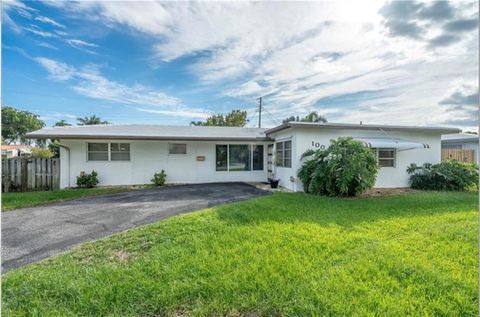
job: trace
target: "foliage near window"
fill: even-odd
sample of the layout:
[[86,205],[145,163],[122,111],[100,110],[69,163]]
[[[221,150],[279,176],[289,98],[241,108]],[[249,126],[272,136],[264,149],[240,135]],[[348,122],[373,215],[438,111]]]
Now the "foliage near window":
[[407,172],[411,174],[410,179],[411,187],[415,189],[432,190],[439,190],[460,191],[474,189],[478,189],[479,176],[478,165],[473,163],[466,163],[454,160],[449,160],[434,165],[427,163],[420,167],[413,163],[407,168]]
[[305,191],[311,193],[332,196],[355,196],[374,186],[378,168],[376,160],[376,155],[371,149],[364,147],[362,143],[349,138],[339,138],[336,140],[331,140],[331,144],[327,149],[304,153],[305,160],[300,169],[298,175],[304,186]]
[[155,173],[152,179],[150,180],[157,186],[162,186],[165,184],[167,175],[166,174],[164,170],[163,169],[159,172]]
[[32,157],[43,158],[51,158],[55,156],[55,153],[51,150],[48,148],[33,148],[31,151],[31,153]]
[[78,187],[87,188],[91,188],[96,187],[99,182],[97,175],[98,177],[97,171],[93,171],[89,174],[82,172],[79,177],[78,175],[76,182]]

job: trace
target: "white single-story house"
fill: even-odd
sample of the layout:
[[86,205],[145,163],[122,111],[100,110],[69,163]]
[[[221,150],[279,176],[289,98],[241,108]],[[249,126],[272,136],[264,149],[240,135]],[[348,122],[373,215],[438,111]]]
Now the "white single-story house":
[[463,133],[456,134],[450,134],[442,135],[441,139],[442,145],[442,149],[463,150],[474,150],[474,157],[476,158],[476,162],[479,163],[479,136],[475,134]]
[[27,134],[30,138],[59,140],[61,145],[60,155],[61,167],[61,188],[76,186],[76,177],[83,171],[88,173],[93,170],[97,171],[101,185],[129,185],[150,183],[154,173],[163,169],[167,173],[167,183],[250,182],[265,182],[270,178],[280,179],[280,186],[295,191],[302,191],[302,184],[297,177],[297,172],[301,164],[301,156],[307,149],[319,149],[328,147],[331,139],[349,136],[362,142],[376,151],[380,168],[376,183],[377,188],[408,187],[407,166],[411,163],[422,164],[426,162],[436,163],[441,161],[441,135],[461,131],[454,128],[352,124],[289,122],[270,129],[231,127],[135,125],[113,125],[73,126],[46,128]]

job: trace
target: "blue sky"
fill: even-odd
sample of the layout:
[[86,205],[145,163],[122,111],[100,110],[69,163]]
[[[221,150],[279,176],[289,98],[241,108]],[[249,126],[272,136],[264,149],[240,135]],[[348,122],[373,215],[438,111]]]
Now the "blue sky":
[[215,113],[223,113],[235,109],[247,109],[251,127],[257,123],[256,98],[265,96],[264,126],[274,126],[290,115],[304,115],[315,109],[333,122],[423,125],[445,125],[471,129],[477,126],[478,88],[478,5],[474,2],[415,2],[405,1],[393,2],[371,1],[365,3],[351,2],[205,2],[201,3],[93,1],[74,2],[6,0],[3,10],[3,104],[38,113],[49,126],[62,119],[75,123],[75,118],[94,114],[113,123],[187,124]]

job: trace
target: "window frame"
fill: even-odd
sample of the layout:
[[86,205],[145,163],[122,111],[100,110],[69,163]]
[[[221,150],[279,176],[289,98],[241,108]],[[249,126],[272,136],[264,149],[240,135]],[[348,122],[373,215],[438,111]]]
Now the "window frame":
[[[131,159],[131,147],[130,143],[122,142],[110,142],[109,145],[109,151],[110,149],[109,156],[109,160],[112,162],[129,162]],[[127,151],[121,151],[121,144],[128,145],[128,160],[113,160],[112,157],[113,152],[115,152],[115,154],[120,153],[127,153]],[[118,144],[119,146],[119,150],[117,151],[113,151],[112,148],[112,144]]]
[[[87,142],[86,145],[86,156],[87,162],[109,162],[110,160],[110,143],[108,142]],[[107,155],[107,159],[105,160],[92,160],[89,158],[89,154],[92,153],[105,153],[105,151],[90,151],[89,149],[89,145],[92,144],[106,144],[107,146],[107,152],[106,150]]]
[[[396,168],[397,152],[398,151],[394,148],[375,148],[376,154],[377,165],[381,168]],[[380,152],[381,150],[386,151],[392,151],[393,153],[393,157],[386,157],[380,158]],[[392,161],[394,165],[390,166],[384,166],[380,164],[380,160],[387,161]]]
[[[187,155],[188,153],[188,148],[187,143],[168,143],[168,154],[171,155]],[[172,153],[171,150],[171,146],[179,146],[177,145],[181,145],[185,147],[185,153]]]
[[[277,167],[288,168],[292,168],[292,154],[293,148],[292,150],[293,143],[291,139],[286,139],[288,140],[278,141],[275,144],[275,153],[276,157],[275,160],[275,164]],[[289,144],[289,149],[285,146],[288,142]],[[286,154],[288,151],[289,152],[288,159]],[[289,161],[288,167],[285,161]],[[281,148],[279,148],[280,143],[281,144]]]
[[[99,162],[109,162],[118,163],[131,162],[131,143],[127,142],[86,142],[86,162],[94,162],[92,163]],[[129,159],[127,160],[112,160],[111,157],[112,152],[111,148],[111,144],[128,144],[129,150],[128,149]],[[90,160],[89,157],[89,153],[92,152],[102,153],[106,151],[89,151],[88,147],[89,145],[90,144],[107,144],[107,148],[108,158],[107,160]],[[125,153],[125,151],[115,151],[113,152],[120,153]]]
[[[265,161],[264,163],[265,157],[265,148],[264,144],[239,143],[215,143],[215,172],[221,173],[230,172],[265,172]],[[249,165],[250,165],[248,170],[230,170],[230,145],[247,145],[249,153]],[[217,163],[217,146],[226,146],[227,162],[226,161],[227,166],[227,170],[217,170],[216,161]],[[256,146],[262,146],[262,169],[253,169],[253,156],[254,152],[253,147]]]

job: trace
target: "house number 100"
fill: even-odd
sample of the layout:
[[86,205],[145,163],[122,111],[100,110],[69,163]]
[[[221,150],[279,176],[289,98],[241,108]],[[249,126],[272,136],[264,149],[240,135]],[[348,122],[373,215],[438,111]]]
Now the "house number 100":
[[322,145],[318,142],[316,142],[312,141],[312,147],[319,148],[323,150],[324,148],[325,150],[325,145],[322,144]]

